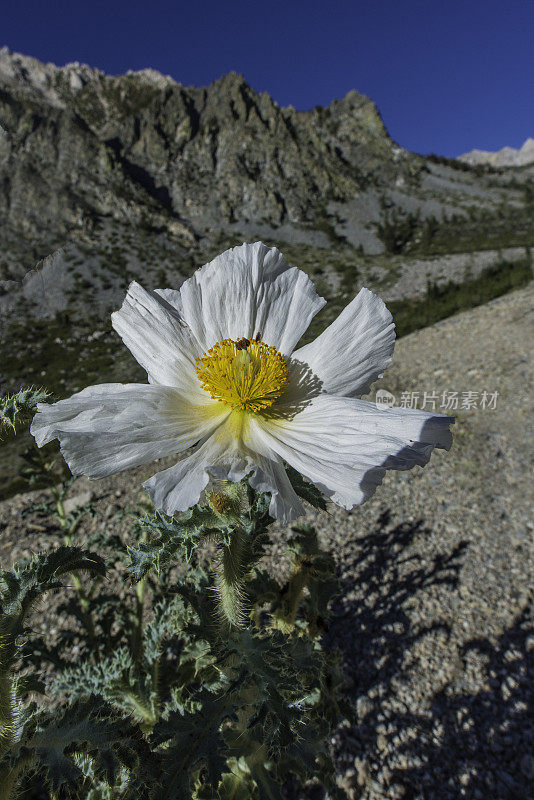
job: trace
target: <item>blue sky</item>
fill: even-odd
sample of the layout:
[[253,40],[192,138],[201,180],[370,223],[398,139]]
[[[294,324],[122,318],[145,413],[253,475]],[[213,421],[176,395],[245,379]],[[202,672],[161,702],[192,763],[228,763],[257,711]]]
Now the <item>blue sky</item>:
[[301,110],[325,104],[355,88],[375,101],[393,138],[409,150],[453,156],[476,147],[493,151],[507,144],[518,148],[528,136],[534,136],[534,0],[469,0],[396,0],[269,0],[261,3],[254,0],[126,1],[93,2],[28,0],[3,7],[0,45],[61,65],[70,61],[81,61],[112,74],[152,66],[186,85],[204,86],[231,70],[239,71],[256,91],[267,91],[281,106],[290,104]]

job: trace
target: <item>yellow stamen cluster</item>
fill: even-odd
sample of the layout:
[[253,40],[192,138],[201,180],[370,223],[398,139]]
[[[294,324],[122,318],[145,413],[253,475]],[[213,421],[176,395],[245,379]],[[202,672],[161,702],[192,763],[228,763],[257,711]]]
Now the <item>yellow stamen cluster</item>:
[[236,410],[257,412],[270,406],[283,392],[289,380],[288,368],[282,355],[273,346],[269,346],[259,339],[251,340],[245,338],[238,340],[226,339],[217,343],[196,361],[196,372],[203,389],[209,392],[212,398],[219,400]]

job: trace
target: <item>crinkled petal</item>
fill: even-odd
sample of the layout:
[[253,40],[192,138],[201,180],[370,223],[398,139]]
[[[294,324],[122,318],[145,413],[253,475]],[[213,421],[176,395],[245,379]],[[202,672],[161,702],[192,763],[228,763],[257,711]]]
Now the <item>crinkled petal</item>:
[[161,297],[178,312],[179,318],[183,321],[183,306],[179,289],[159,288],[154,290],[155,293]]
[[186,457],[167,469],[156,474],[142,484],[151,497],[155,507],[170,515],[176,512],[183,511],[197,503],[201,493],[208,483],[210,476],[237,481],[241,480],[253,467],[245,455],[239,452],[238,443],[239,439],[235,437],[236,428],[226,422],[217,430],[216,435],[211,436]]
[[[263,447],[266,456],[255,452],[243,441],[251,442],[250,437],[243,427],[248,429],[249,421],[241,416],[231,415],[217,431],[192,453],[171,467],[154,475],[143,484],[155,506],[168,515],[183,511],[197,503],[210,477],[237,482],[249,475],[249,483],[254,489],[271,493],[270,514],[286,524],[303,513],[302,504],[293,489],[280,459],[276,454]],[[236,419],[240,420],[236,426]]]
[[182,285],[180,290],[184,320],[191,329],[205,352],[217,342],[227,338],[237,339],[242,337],[253,338],[260,332],[263,341],[285,354],[291,352],[313,317],[323,306],[326,301],[318,295],[312,282],[305,273],[295,267],[288,267],[278,249],[258,242],[240,246],[226,251],[204,266]]
[[131,283],[121,309],[111,314],[113,326],[140,365],[147,371],[150,382],[175,387],[189,396],[197,395],[200,402],[204,394],[195,372],[195,359],[202,354],[202,349],[178,311],[175,304],[175,293],[171,290],[147,291],[135,281]]
[[386,469],[408,469],[417,464],[423,465],[427,462],[434,447],[449,449],[452,439],[449,427],[454,420],[446,415],[433,415],[423,411],[395,408],[382,410],[365,401],[322,394],[310,400],[308,406],[289,418],[258,416],[254,421],[254,430],[250,445],[261,452],[262,445],[278,455],[316,485],[325,495],[346,508],[362,502],[370,496],[381,481]]
[[368,289],[362,288],[356,297],[343,310],[332,324],[312,342],[294,352],[292,357],[309,365],[322,384],[323,391],[335,395],[358,397],[368,392],[372,383],[380,377],[391,361],[395,342],[395,330],[392,316],[382,300]]
[[289,479],[281,459],[273,451],[271,459],[257,453],[253,456],[257,471],[249,478],[249,485],[258,492],[266,492],[271,494],[271,501],[269,507],[269,515],[286,525],[300,516],[304,513],[304,508]]
[[67,399],[51,404],[39,404],[30,429],[39,447],[56,438],[60,441],[61,451],[73,474],[81,474],[94,478],[101,478],[164,456],[184,451],[216,429],[229,413],[222,405],[214,402],[202,405],[196,405],[187,400],[174,388],[142,384],[104,384],[89,387]]
[[198,503],[201,493],[209,481],[208,467],[212,461],[215,462],[220,455],[219,449],[213,446],[214,442],[209,438],[203,445],[171,467],[157,473],[143,483],[143,487],[150,496],[155,507],[170,516],[177,512],[184,511]]

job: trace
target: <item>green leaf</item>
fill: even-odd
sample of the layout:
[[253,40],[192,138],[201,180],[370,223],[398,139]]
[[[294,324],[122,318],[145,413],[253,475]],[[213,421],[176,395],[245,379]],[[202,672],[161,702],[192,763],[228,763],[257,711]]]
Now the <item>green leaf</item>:
[[[113,785],[121,765],[142,775],[155,771],[155,765],[139,728],[129,720],[119,717],[110,706],[96,696],[86,701],[76,703],[65,709],[62,714],[53,715],[44,711],[33,723],[33,732],[23,737],[21,744],[24,753],[33,752],[36,758],[36,769],[45,779],[50,788],[55,792],[61,789],[77,791],[75,796],[79,796],[80,782],[84,775],[73,759],[73,754],[86,755],[91,758],[94,775]],[[142,777],[146,790],[150,784]]]
[[105,575],[106,569],[103,560],[96,554],[73,547],[61,547],[48,554],[38,554],[28,561],[16,562],[11,571],[0,572],[0,667],[8,670],[16,651],[16,639],[23,631],[24,618],[33,605],[44,592],[56,589],[62,586],[60,579],[63,575],[86,571],[93,575]]
[[218,796],[219,800],[251,800],[251,789],[250,782],[246,782],[243,778],[232,773],[224,773],[219,784],[218,791]]
[[105,564],[101,557],[91,552],[75,547],[68,547],[64,546],[46,554],[38,554],[28,561],[16,562],[11,571],[0,572],[0,612],[9,615],[26,611],[40,594],[48,590],[58,588],[61,584],[59,580],[63,575],[87,570],[90,574],[104,576],[106,572]]
[[12,433],[16,432],[17,425],[27,422],[37,410],[37,404],[44,401],[49,397],[49,393],[43,388],[39,388],[29,387],[18,391],[18,392],[0,399],[0,434],[3,429]]
[[220,732],[221,724],[226,720],[234,719],[236,715],[234,695],[230,692],[216,699],[207,692],[203,692],[196,698],[202,706],[197,712],[183,714],[172,712],[168,720],[162,720],[155,726],[151,742],[154,746],[165,743],[166,747],[162,752],[162,782],[164,787],[156,795],[156,800],[191,800],[191,773],[200,763],[205,767],[209,784],[215,789],[226,766],[225,753],[226,747]]
[[152,569],[159,573],[163,569],[172,564],[176,558],[189,562],[193,553],[202,539],[210,533],[218,530],[220,522],[214,512],[208,509],[197,506],[183,513],[170,518],[158,511],[139,521],[139,526],[153,537],[147,542],[141,543],[138,548],[127,548],[130,557],[129,572],[135,582],[139,581]]
[[327,505],[325,499],[320,490],[311,483],[307,481],[301,476],[299,472],[289,465],[286,465],[286,471],[289,479],[296,494],[316,508],[323,510],[327,510]]
[[249,709],[245,727],[242,718],[238,726],[224,733],[231,756],[252,755],[258,743],[264,745],[270,757],[275,758],[300,735],[299,730],[308,711],[316,702],[313,690],[320,687],[321,659],[312,642],[295,634],[290,637],[276,631],[261,637],[251,635],[250,631],[241,631],[228,646],[228,651],[232,653],[242,672],[243,702]]
[[260,800],[285,800],[285,798],[280,781],[272,775],[270,771],[260,764],[251,767],[251,773],[258,786]]

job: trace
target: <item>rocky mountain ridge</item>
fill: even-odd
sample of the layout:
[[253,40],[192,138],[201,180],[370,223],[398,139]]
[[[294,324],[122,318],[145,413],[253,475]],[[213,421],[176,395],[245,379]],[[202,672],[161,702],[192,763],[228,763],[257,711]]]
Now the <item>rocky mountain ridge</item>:
[[[354,90],[325,108],[299,112],[290,106],[282,108],[265,93],[257,93],[237,73],[229,73],[205,88],[186,87],[150,69],[115,77],[77,63],[59,67],[0,49],[0,238],[3,248],[0,264],[0,279],[19,279],[38,261],[72,240],[98,238],[98,231],[120,224],[143,230],[151,237],[163,233],[181,253],[222,233],[244,238],[260,237],[322,245],[339,244],[362,248],[366,254],[406,250],[405,233],[398,243],[385,241],[383,227],[416,226],[433,217],[433,227],[444,222],[463,235],[466,220],[475,209],[490,217],[501,207],[514,208],[514,224],[522,225],[523,189],[504,176],[473,172],[460,162],[416,156],[397,146],[388,134],[373,102]],[[522,238],[502,244],[525,244]]]
[[458,160],[470,165],[486,164],[496,167],[519,167],[534,163],[534,138],[527,138],[521,148],[516,149],[508,146],[501,149],[495,152],[475,149],[458,157]]
[[[326,324],[364,284],[394,303],[423,301],[429,287],[469,284],[463,292],[468,298],[489,267],[495,293],[522,282],[530,267],[530,246],[534,244],[534,183],[529,175],[410,153],[393,142],[373,102],[354,90],[327,107],[298,112],[290,106],[282,108],[265,93],[257,93],[236,72],[224,76],[205,88],[186,87],[150,69],[113,77],[79,63],[58,67],[2,48],[0,54],[0,344],[5,354],[0,365],[0,392],[46,377],[55,392],[66,393],[90,380],[123,379],[132,366],[119,364],[108,315],[121,303],[128,285],[134,278],[149,288],[176,287],[195,269],[229,246],[260,239],[281,249],[288,262],[305,269],[329,302],[319,324]],[[407,326],[414,330],[427,317]]]
[[[326,198],[344,201],[356,195],[372,174],[375,180],[393,181],[405,171],[400,152],[388,137],[374,104],[354,91],[328,108],[304,112],[279,107],[266,93],[256,94],[236,72],[225,76],[206,89],[187,88],[151,70],[114,77],[76,63],[61,68],[4,50],[0,51],[1,123],[0,160],[4,190],[2,218],[12,231],[42,235],[43,223],[60,238],[68,231],[84,226],[90,213],[139,223],[143,216],[158,226],[165,214],[165,226],[186,243],[199,234],[232,222],[265,222],[273,226],[304,223],[313,219],[315,206]],[[22,203],[21,194],[31,190],[31,202]]]

